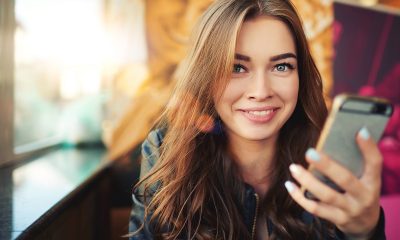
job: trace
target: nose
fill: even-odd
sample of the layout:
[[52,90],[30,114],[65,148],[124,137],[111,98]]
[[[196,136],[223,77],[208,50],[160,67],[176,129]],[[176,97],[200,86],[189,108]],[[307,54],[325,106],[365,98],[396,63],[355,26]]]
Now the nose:
[[251,79],[248,87],[247,94],[247,98],[254,101],[263,101],[273,96],[273,91],[271,87],[271,82],[267,75],[264,71],[258,71]]

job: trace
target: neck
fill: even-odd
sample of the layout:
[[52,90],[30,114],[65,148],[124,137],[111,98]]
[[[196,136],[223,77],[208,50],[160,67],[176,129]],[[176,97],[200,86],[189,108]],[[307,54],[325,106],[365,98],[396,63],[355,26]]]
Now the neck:
[[238,168],[240,174],[244,181],[252,186],[262,199],[263,198],[269,187],[270,180],[268,179],[273,168],[273,161],[275,153],[277,136],[272,137],[264,140],[259,141],[247,140],[237,136],[233,136],[234,134],[229,135],[229,143],[228,148]]

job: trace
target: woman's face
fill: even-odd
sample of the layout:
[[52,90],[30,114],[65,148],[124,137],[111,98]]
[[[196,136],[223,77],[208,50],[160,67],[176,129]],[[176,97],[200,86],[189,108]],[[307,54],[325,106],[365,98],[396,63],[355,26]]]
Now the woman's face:
[[298,96],[299,82],[295,43],[289,29],[283,22],[272,17],[261,16],[244,22],[238,36],[235,52],[235,59],[230,80],[219,99],[215,98],[216,109],[224,124],[229,138],[240,138],[244,140],[260,141],[274,139],[278,136],[279,131],[294,111]]

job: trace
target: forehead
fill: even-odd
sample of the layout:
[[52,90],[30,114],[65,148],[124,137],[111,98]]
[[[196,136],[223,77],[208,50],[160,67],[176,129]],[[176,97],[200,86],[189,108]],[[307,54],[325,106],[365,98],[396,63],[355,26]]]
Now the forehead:
[[251,57],[260,57],[264,58],[288,52],[296,53],[295,42],[291,33],[287,25],[280,20],[276,18],[268,16],[259,16],[255,18],[247,20],[243,23],[241,28],[238,34],[236,46],[236,52],[247,55]]

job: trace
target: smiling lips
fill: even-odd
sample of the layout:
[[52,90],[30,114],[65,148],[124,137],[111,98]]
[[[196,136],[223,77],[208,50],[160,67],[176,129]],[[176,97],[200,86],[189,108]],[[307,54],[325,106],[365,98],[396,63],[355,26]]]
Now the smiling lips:
[[243,114],[243,116],[252,122],[257,123],[266,123],[270,121],[275,115],[279,108],[273,108],[269,107],[271,108],[257,109],[242,109],[238,110]]

